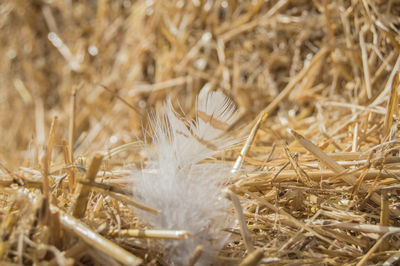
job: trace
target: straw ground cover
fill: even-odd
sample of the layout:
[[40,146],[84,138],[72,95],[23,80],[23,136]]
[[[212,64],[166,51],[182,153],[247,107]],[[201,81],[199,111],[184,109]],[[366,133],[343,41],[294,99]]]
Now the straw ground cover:
[[[399,195],[400,181],[398,116],[400,4],[395,0],[329,1],[325,0],[231,1],[106,1],[44,1],[2,0],[0,4],[0,140],[0,212],[0,260],[3,265],[29,264],[70,265],[166,264],[167,255],[162,252],[162,241],[179,241],[191,235],[182,228],[177,231],[154,231],[134,215],[137,208],[156,213],[150,206],[143,206],[131,196],[131,168],[147,162],[142,151],[144,134],[148,127],[148,114],[160,108],[168,97],[186,118],[194,118],[194,100],[201,89],[221,90],[237,104],[240,117],[225,133],[242,141],[240,145],[213,158],[232,165],[232,180],[227,189],[238,224],[225,230],[233,233],[219,255],[221,262],[254,265],[259,262],[274,265],[309,264],[342,265],[395,264],[400,258]],[[200,246],[193,251],[191,263],[195,264],[202,252]]]

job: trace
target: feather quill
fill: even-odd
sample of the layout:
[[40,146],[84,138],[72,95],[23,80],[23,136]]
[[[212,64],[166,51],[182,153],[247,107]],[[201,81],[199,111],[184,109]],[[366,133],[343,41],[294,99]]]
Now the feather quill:
[[222,194],[222,188],[229,175],[230,169],[221,163],[199,163],[232,145],[236,142],[221,135],[236,118],[236,106],[220,91],[208,93],[203,90],[199,95],[197,101],[197,117],[191,121],[185,121],[175,112],[170,101],[164,106],[165,116],[155,116],[152,121],[153,134],[152,138],[155,149],[149,149],[150,153],[148,162],[144,166],[133,173],[134,183],[133,189],[134,197],[139,199],[145,204],[162,211],[156,215],[138,211],[138,215],[150,223],[154,229],[187,230],[193,236],[182,241],[171,241],[165,242],[166,251],[169,255],[169,263],[176,265],[183,265],[187,264],[193,251],[199,245],[204,246],[204,252],[199,262],[208,265],[226,240],[227,233],[222,232],[223,228],[232,225],[233,218],[230,211],[230,203]]

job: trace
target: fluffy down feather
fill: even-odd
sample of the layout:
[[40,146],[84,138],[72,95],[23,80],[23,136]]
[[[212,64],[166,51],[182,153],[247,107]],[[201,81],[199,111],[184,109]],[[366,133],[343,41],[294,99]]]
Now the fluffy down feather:
[[154,148],[149,150],[149,160],[143,168],[133,173],[134,183],[133,192],[135,197],[147,205],[163,211],[157,215],[138,211],[139,216],[147,221],[156,229],[187,230],[194,236],[182,241],[165,241],[165,247],[169,262],[176,265],[186,265],[194,249],[200,244],[205,248],[200,263],[209,264],[218,252],[226,239],[227,233],[223,233],[221,229],[232,225],[232,219],[229,201],[222,196],[221,190],[229,175],[229,169],[223,163],[198,163],[233,144],[233,140],[220,136],[234,120],[236,114],[234,105],[222,92],[207,93],[203,90],[198,97],[197,106],[197,117],[192,121],[183,121],[174,111],[169,101],[164,108],[165,115],[155,117],[152,122]]

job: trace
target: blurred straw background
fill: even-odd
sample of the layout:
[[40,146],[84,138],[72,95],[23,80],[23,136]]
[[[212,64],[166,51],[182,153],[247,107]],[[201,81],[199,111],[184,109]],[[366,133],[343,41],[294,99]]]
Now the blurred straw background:
[[[201,89],[221,90],[237,104],[241,117],[227,133],[237,138],[248,138],[247,142],[223,155],[227,163],[240,162],[235,169],[238,175],[229,187],[239,199],[247,229],[227,228],[233,235],[219,255],[223,263],[287,265],[367,265],[371,264],[394,265],[400,258],[399,248],[400,178],[398,100],[400,56],[400,3],[395,0],[313,0],[295,0],[245,1],[223,0],[162,1],[100,0],[96,1],[4,0],[0,2],[0,141],[0,260],[2,265],[74,265],[165,264],[159,239],[188,237],[185,231],[154,232],[135,217],[132,205],[147,209],[132,200],[128,191],[130,166],[142,164],[141,141],[147,128],[148,113],[159,109],[167,98],[172,98],[182,115],[192,119],[196,96]],[[193,251],[193,264],[196,258],[201,252]]]

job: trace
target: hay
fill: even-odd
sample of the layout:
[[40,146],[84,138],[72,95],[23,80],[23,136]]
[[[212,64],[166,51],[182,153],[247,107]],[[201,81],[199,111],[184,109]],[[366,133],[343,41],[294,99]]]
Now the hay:
[[[398,99],[400,56],[399,19],[400,7],[398,1],[326,1],[281,0],[275,1],[121,1],[44,1],[2,0],[0,6],[0,52],[3,56],[0,62],[0,212],[0,260],[2,265],[31,264],[48,261],[50,265],[95,264],[165,264],[159,239],[180,239],[191,236],[189,232],[152,230],[134,216],[135,208],[158,212],[130,198],[130,167],[144,162],[140,141],[147,126],[148,113],[158,109],[169,96],[188,118],[193,117],[193,104],[200,89],[221,90],[237,103],[241,117],[227,133],[239,139],[248,138],[247,143],[220,156],[234,166],[235,177],[228,193],[234,201],[240,223],[237,228],[226,228],[233,234],[219,256],[226,263],[286,265],[313,264],[340,265],[393,264],[399,261],[400,170],[398,120]],[[193,251],[191,265],[195,264],[203,249],[199,247]]]

